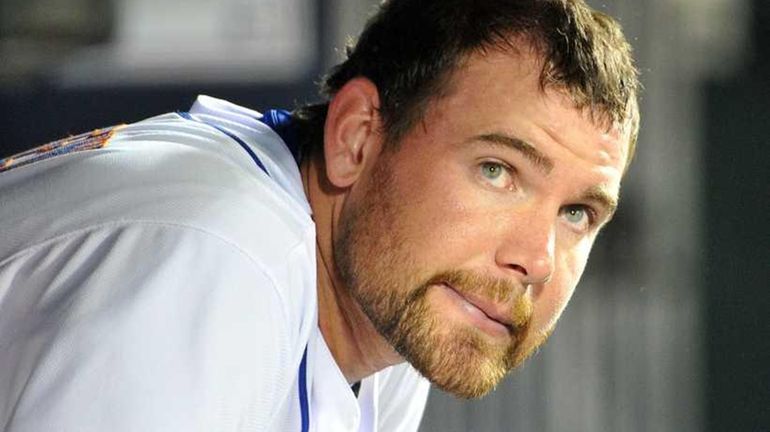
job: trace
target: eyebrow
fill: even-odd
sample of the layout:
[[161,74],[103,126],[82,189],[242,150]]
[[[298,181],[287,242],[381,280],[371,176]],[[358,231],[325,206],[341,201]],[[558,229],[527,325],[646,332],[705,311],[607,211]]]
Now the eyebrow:
[[614,196],[610,194],[603,188],[599,186],[594,186],[589,188],[581,195],[580,200],[585,201],[593,201],[604,207],[605,217],[605,223],[610,221],[614,215],[618,207],[618,199]]
[[547,175],[551,172],[554,166],[553,161],[530,144],[520,139],[499,133],[492,133],[475,136],[473,139],[479,141],[502,146],[516,150],[520,152],[542,172]]
[[[514,149],[520,152],[529,160],[541,171],[547,175],[553,170],[554,166],[553,160],[546,156],[530,144],[520,139],[507,135],[499,133],[490,133],[476,136],[472,139],[479,141]],[[592,186],[583,192],[579,198],[582,201],[592,201],[603,207],[603,213],[605,216],[605,223],[609,222],[617,211],[618,205],[618,198],[608,193],[602,186]]]

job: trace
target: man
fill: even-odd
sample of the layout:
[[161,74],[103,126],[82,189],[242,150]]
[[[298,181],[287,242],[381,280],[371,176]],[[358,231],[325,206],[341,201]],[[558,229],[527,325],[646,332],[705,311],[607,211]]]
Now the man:
[[483,396],[545,341],[574,290],[596,236],[616,209],[621,179],[632,156],[638,123],[637,78],[628,46],[614,21],[577,0],[394,0],[384,3],[344,62],[325,81],[329,103],[299,109],[290,115],[275,110],[262,114],[205,96],[187,113],[174,113],[65,140],[0,162],[0,385],[0,426],[9,431],[416,430],[427,398],[427,382],[463,398]]

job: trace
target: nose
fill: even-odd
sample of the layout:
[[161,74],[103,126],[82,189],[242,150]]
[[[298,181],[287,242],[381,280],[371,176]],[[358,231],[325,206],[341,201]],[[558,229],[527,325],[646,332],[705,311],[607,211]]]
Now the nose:
[[524,284],[538,284],[547,283],[553,275],[554,269],[556,235],[554,220],[536,212],[529,215],[520,215],[510,222],[504,241],[500,243],[495,257],[497,265],[520,280]]

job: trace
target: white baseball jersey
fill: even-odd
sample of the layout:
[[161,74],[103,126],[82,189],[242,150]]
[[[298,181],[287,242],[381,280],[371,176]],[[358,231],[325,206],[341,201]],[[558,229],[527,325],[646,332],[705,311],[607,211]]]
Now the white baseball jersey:
[[407,364],[391,367],[363,380],[357,399],[331,355],[317,326],[315,228],[296,163],[287,145],[258,112],[201,95],[189,113],[170,113],[133,124],[105,129],[59,141],[0,162],[0,430],[8,432],[73,431],[397,431],[417,429],[427,397],[428,383]]

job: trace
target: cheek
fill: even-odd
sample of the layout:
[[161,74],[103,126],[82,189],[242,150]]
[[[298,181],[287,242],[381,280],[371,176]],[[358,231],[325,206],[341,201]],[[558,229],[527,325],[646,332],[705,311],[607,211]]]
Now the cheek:
[[565,308],[574,291],[574,285],[564,279],[558,278],[554,278],[550,283],[543,287],[541,293],[535,298],[535,305],[533,313],[533,327],[537,330],[541,331],[549,329],[553,327]]
[[467,185],[457,181],[445,181],[439,183],[426,182],[417,187],[412,187],[405,192],[404,225],[411,240],[428,255],[426,264],[433,268],[462,266],[477,257],[489,252],[491,239],[495,237],[493,232],[499,224],[495,223],[492,210],[488,206],[482,206],[477,203],[476,191],[469,191]]
[[564,268],[564,272],[570,279],[573,287],[579,282],[587,263],[588,258],[594,242],[592,238],[584,238],[584,239],[573,245],[568,252],[565,253]]
[[535,325],[543,329],[547,329],[553,327],[567,305],[575,290],[586,264],[591,244],[588,240],[572,246],[570,249],[558,252],[555,273],[553,279],[544,287],[540,293],[536,293],[535,306],[536,321]]

